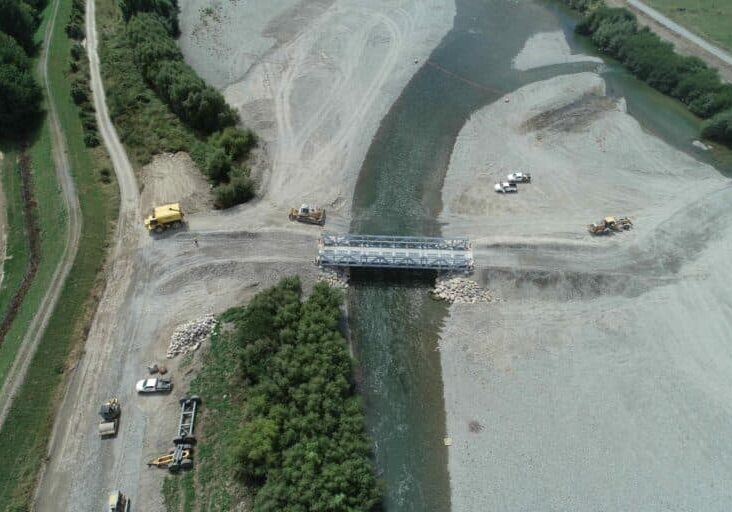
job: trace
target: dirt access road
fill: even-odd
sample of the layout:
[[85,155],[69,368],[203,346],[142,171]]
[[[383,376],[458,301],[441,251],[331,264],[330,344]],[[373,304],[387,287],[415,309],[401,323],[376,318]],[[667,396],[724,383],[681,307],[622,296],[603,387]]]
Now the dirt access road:
[[[263,286],[271,285],[285,275],[298,273],[304,276],[306,286],[315,281],[316,271],[313,261],[318,230],[303,226],[290,226],[284,215],[279,216],[283,227],[252,232],[245,231],[257,223],[254,218],[267,219],[273,215],[264,204],[243,207],[239,211],[191,216],[184,231],[151,238],[141,225],[142,214],[136,177],[108,114],[99,68],[94,2],[87,2],[86,20],[92,89],[101,133],[112,160],[120,186],[121,204],[115,244],[111,255],[107,284],[85,345],[85,351],[68,385],[55,424],[49,449],[49,462],[43,469],[33,507],[38,510],[94,510],[101,506],[109,492],[117,488],[131,496],[137,510],[162,510],[160,487],[164,472],[145,468],[144,461],[169,449],[177,422],[178,398],[185,390],[175,361],[165,361],[165,353],[170,335],[177,325],[208,313],[217,313],[250,297]],[[170,369],[176,387],[172,395],[138,397],[134,391],[134,381],[145,376],[145,367],[153,361],[164,362]],[[120,399],[123,410],[119,434],[115,440],[100,440],[97,435],[98,406],[112,396]]]
[[39,74],[46,90],[49,113],[49,124],[52,141],[52,154],[62,198],[68,215],[66,238],[67,242],[49,285],[37,311],[32,320],[0,392],[0,428],[4,422],[17,390],[24,381],[26,372],[45,330],[67,277],[70,271],[77,253],[82,224],[81,212],[68,158],[65,137],[59,121],[52,90],[49,84],[48,75],[49,46],[58,13],[59,0],[55,0],[51,17],[46,28],[39,68]]

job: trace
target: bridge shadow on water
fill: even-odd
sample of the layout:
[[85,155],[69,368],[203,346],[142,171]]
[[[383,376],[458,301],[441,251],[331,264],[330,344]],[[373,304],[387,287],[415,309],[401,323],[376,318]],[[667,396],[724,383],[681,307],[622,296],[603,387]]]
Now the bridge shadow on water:
[[438,272],[434,270],[415,270],[393,269],[377,269],[355,268],[350,270],[349,282],[351,286],[360,287],[379,287],[402,288],[430,288],[434,286]]

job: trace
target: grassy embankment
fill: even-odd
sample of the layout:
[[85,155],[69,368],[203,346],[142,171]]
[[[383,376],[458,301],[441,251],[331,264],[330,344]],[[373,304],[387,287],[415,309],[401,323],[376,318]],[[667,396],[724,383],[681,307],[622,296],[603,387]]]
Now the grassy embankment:
[[303,302],[298,278],[286,278],[274,287],[257,294],[246,307],[231,309],[221,316],[213,335],[210,350],[202,355],[200,372],[191,384],[191,393],[202,397],[203,405],[193,471],[180,477],[167,477],[162,488],[167,512],[210,510],[229,511],[244,502],[247,510],[258,512],[273,510],[329,510],[335,512],[380,510],[380,493],[370,460],[370,444],[364,432],[362,407],[353,383],[351,361],[345,341],[338,329],[342,295],[321,282]]
[[722,48],[732,52],[732,2],[725,0],[645,0],[645,3],[654,8],[676,22]]
[[[91,295],[98,295],[101,285],[99,273],[104,261],[106,241],[116,214],[116,184],[102,182],[100,170],[110,165],[102,149],[89,150],[83,143],[83,133],[78,110],[71,100],[68,73],[69,54],[71,43],[64,31],[71,9],[71,0],[60,0],[58,14],[51,37],[48,76],[53,98],[66,139],[69,159],[82,210],[83,227],[78,253],[46,331],[32,360],[25,381],[18,392],[0,434],[0,456],[4,462],[0,470],[0,500],[5,510],[16,511],[29,510],[29,504],[50,435],[55,407],[71,351],[82,343],[96,302]],[[51,155],[50,131],[46,120],[33,140],[30,152],[34,169],[34,194],[39,207],[38,213],[43,237],[42,260],[44,265],[58,257],[64,244],[66,217],[61,205]],[[30,319],[44,289],[42,283],[48,276],[39,269],[34,289],[29,293],[8,339],[12,339],[24,331],[23,325]],[[43,34],[48,18],[53,14],[53,4],[44,9],[44,21],[38,33]]]

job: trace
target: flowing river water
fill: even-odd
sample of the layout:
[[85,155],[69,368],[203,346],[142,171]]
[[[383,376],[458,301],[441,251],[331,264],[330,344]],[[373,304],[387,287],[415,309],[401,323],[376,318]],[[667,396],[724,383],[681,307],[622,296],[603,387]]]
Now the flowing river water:
[[[564,30],[574,52],[594,53],[588,43],[575,37],[572,31],[577,19],[571,11],[551,0],[458,0],[454,26],[404,90],[382,123],[363,164],[354,197],[351,232],[367,234],[440,235],[440,227],[436,221],[441,208],[441,189],[456,136],[472,112],[523,85],[562,74],[598,69],[597,63],[564,65],[523,72],[512,69],[511,63],[529,37],[539,32]],[[373,439],[375,461],[384,486],[386,511],[442,512],[450,510],[450,498],[443,395],[438,338],[448,307],[431,299],[428,293],[433,275],[414,276],[396,272],[354,273],[349,294],[349,321],[367,414],[367,427]],[[645,128],[678,147],[720,167],[731,168],[729,153],[701,153],[690,146],[698,131],[698,121],[681,106],[633,79],[617,65],[609,62],[603,69],[610,94],[626,97],[629,111]]]

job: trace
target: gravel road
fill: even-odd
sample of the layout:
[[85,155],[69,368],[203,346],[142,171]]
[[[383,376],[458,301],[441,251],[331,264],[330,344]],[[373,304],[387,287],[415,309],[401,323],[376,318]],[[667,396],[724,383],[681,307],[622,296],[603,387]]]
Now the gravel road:
[[52,155],[61,192],[61,197],[67,212],[66,243],[50,283],[26,332],[13,364],[0,391],[0,427],[4,422],[15,394],[24,380],[29,365],[47,326],[77,253],[81,233],[82,221],[78,198],[67,155],[67,149],[65,137],[59,121],[52,90],[48,78],[49,45],[56,21],[60,0],[55,0],[51,17],[45,31],[42,54],[39,65],[39,75],[46,91],[49,124],[52,142]]

